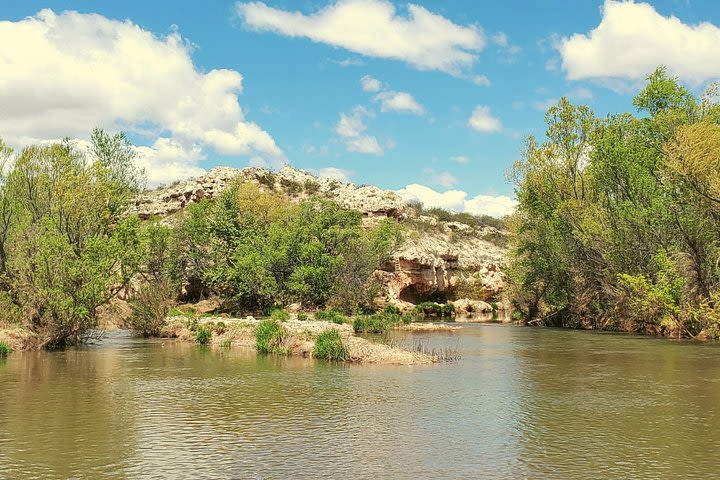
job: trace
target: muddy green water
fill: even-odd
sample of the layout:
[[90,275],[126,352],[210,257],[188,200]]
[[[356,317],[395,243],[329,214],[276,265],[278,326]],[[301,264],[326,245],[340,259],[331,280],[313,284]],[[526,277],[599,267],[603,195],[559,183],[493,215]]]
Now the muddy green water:
[[98,347],[52,352],[15,353],[0,364],[0,479],[62,478],[230,478],[234,479],[339,478],[433,479],[438,478],[720,478],[720,349],[716,346],[628,336],[491,325],[468,325],[459,334],[419,334],[433,345],[456,345],[464,356],[460,363],[409,367],[347,366],[294,358],[262,358],[237,350],[206,350],[186,344],[132,340],[117,332]]

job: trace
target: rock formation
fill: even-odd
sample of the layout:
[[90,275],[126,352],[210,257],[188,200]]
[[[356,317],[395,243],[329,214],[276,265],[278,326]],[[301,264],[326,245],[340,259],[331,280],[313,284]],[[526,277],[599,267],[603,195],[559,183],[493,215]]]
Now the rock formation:
[[[169,218],[190,204],[204,198],[213,199],[235,180],[255,183],[262,189],[281,191],[297,201],[315,194],[331,199],[345,207],[362,212],[366,226],[386,217],[396,218],[405,225],[405,240],[390,262],[376,273],[383,283],[383,302],[406,308],[425,300],[444,301],[467,299],[486,302],[499,300],[505,286],[504,266],[506,250],[501,244],[505,234],[490,226],[476,227],[456,222],[442,222],[433,217],[421,216],[396,194],[373,186],[358,186],[332,179],[320,178],[306,172],[287,167],[276,173],[260,168],[239,169],[218,167],[199,177],[143,193],[136,201],[136,212],[142,219],[154,216]],[[472,302],[461,301],[455,306],[464,313]]]

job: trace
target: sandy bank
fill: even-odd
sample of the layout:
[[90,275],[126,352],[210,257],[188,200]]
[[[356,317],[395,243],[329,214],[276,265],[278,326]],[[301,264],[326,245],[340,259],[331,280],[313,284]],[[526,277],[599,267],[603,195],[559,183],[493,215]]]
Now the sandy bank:
[[[329,329],[334,329],[338,331],[348,352],[350,361],[358,363],[396,365],[412,365],[433,363],[439,360],[434,356],[411,351],[375,342],[356,336],[350,324],[338,324],[322,321],[306,321],[290,320],[282,323],[288,334],[285,343],[286,350],[292,355],[312,357],[316,339],[319,334]],[[223,333],[213,332],[211,345],[227,345],[255,349],[255,328],[261,321],[251,317],[240,319],[215,317],[197,319],[199,324],[216,324],[223,321],[225,328]],[[161,337],[174,338],[193,342],[194,334],[188,326],[190,320],[186,317],[170,317],[161,332]],[[429,331],[448,330],[445,325],[427,324],[417,324],[418,327],[402,326],[407,330]]]

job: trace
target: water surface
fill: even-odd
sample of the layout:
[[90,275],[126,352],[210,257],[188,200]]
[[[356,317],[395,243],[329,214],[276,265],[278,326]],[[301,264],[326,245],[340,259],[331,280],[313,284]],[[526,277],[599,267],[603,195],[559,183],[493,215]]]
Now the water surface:
[[[0,478],[239,478],[413,478],[711,478],[720,475],[720,350],[717,346],[629,336],[494,325],[465,325],[459,333],[416,334],[434,346],[452,345],[464,355],[459,363],[408,367],[340,365],[306,359],[262,357],[240,350],[205,349],[182,343],[134,340],[117,331],[102,346],[53,352],[14,353],[0,364]],[[411,344],[414,337],[403,333],[397,340]]]

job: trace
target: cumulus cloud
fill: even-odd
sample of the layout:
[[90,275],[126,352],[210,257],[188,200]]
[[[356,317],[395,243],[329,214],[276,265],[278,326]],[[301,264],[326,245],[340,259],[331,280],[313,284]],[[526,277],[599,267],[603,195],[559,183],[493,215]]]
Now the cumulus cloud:
[[443,192],[438,192],[426,186],[418,184],[411,184],[396,192],[399,196],[408,201],[413,200],[422,202],[424,206],[429,208],[436,207],[457,212],[465,212],[477,215],[490,215],[499,218],[511,214],[514,210],[517,202],[507,196],[478,195],[469,199],[466,192],[458,190],[450,190]]
[[335,167],[326,167],[315,172],[319,177],[324,178],[341,181],[349,184],[351,176],[353,172]]
[[665,65],[669,73],[685,81],[695,84],[720,77],[720,28],[710,23],[705,22],[695,25],[686,24],[674,16],[667,17],[659,14],[651,4],[606,0],[602,12],[602,20],[598,26],[586,34],[576,34],[558,40],[556,47],[562,58],[562,67],[570,80],[587,79],[635,81],[642,80],[659,65]]
[[475,107],[467,125],[479,132],[487,133],[500,132],[502,129],[502,125],[500,119],[491,115],[490,108],[491,107],[479,105]]
[[364,134],[367,128],[363,118],[374,116],[372,112],[361,106],[356,106],[351,114],[340,113],[340,118],[336,127],[336,133],[344,138],[347,151],[351,152],[381,155],[384,151],[375,137]]
[[429,168],[424,169],[424,173],[428,175],[430,183],[441,186],[445,188],[449,188],[457,183],[457,178],[450,173],[446,171],[441,172],[437,172],[433,169]]
[[479,86],[488,87],[491,85],[491,82],[487,76],[483,75],[476,75],[471,77],[471,81],[475,84]]
[[268,31],[292,37],[303,37],[371,57],[401,60],[421,70],[439,70],[455,75],[459,75],[471,68],[478,58],[478,54],[485,46],[486,41],[483,32],[475,25],[461,26],[419,5],[407,4],[408,15],[404,16],[398,13],[393,3],[388,0],[339,0],[312,14],[306,14],[273,8],[261,2],[236,3],[237,13],[248,27],[260,31]]
[[362,87],[365,92],[377,92],[381,90],[381,85],[380,81],[376,79],[369,75],[366,75],[361,78],[361,83]]
[[453,156],[449,157],[450,160],[457,163],[462,164],[466,163],[468,162],[468,158],[465,156],[460,155],[456,156]]
[[271,136],[257,124],[247,121],[236,96],[242,92],[242,75],[235,70],[214,70],[204,73],[195,68],[191,56],[193,46],[176,31],[164,36],[157,36],[128,21],[111,20],[100,15],[66,12],[58,14],[46,8],[36,15],[16,22],[0,21],[0,105],[0,133],[10,144],[21,145],[50,138],[86,138],[93,127],[98,126],[111,130],[123,129],[149,140],[152,146],[139,148],[141,161],[148,171],[151,184],[197,173],[197,164],[208,148],[227,155],[261,155],[270,158],[284,158],[283,153]]
[[386,91],[377,95],[374,99],[381,102],[381,111],[386,112],[391,111],[403,113],[412,113],[418,115],[424,114],[424,109],[415,99],[412,95],[406,92]]

